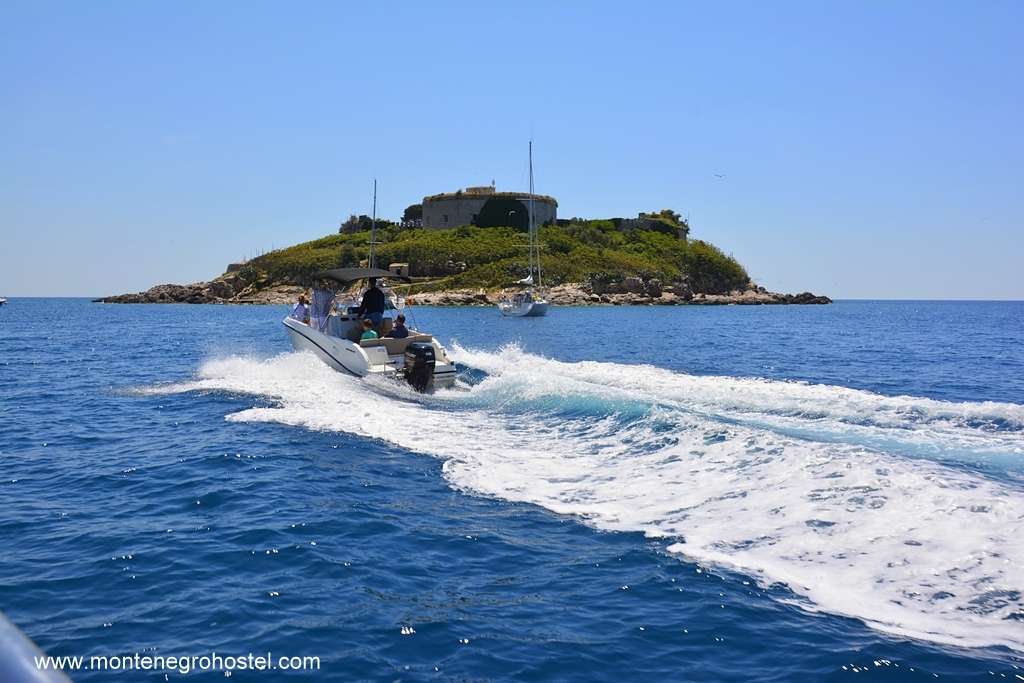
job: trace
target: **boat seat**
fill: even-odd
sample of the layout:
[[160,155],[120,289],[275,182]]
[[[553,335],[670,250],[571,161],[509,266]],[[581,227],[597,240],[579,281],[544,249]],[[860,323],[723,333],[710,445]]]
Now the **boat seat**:
[[[350,341],[359,342],[363,331],[361,319],[356,318],[354,323],[350,326],[346,336]],[[381,324],[373,328],[380,338],[389,332],[393,327],[393,322],[391,318],[382,318]]]
[[360,320],[357,322],[354,320],[348,322],[348,328],[343,336],[350,341],[357,343],[360,341],[360,337],[363,331]]
[[429,334],[416,333],[418,334],[411,334],[405,338],[382,338],[360,341],[360,346],[364,348],[382,347],[386,348],[388,356],[403,355],[409,343],[418,342],[430,342],[434,338]]

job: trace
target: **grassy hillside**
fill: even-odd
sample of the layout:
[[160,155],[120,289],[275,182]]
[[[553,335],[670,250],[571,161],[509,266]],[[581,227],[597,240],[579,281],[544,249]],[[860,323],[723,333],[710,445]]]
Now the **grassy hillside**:
[[[614,280],[629,276],[655,277],[671,283],[687,275],[695,292],[719,293],[743,287],[749,279],[745,269],[734,259],[705,241],[681,239],[669,221],[660,223],[648,221],[627,228],[621,220],[572,220],[566,224],[541,227],[540,237],[545,285],[583,281],[592,278]],[[469,226],[442,230],[413,229],[403,230],[391,223],[378,231],[377,262],[385,267],[391,262],[409,262],[413,276],[429,276],[437,279],[420,288],[445,289],[468,287],[500,288],[526,275],[526,234],[509,228],[481,228]],[[356,265],[368,255],[369,231],[333,235],[272,252],[251,260],[246,269],[268,285],[284,282],[304,283],[311,273],[328,268]]]

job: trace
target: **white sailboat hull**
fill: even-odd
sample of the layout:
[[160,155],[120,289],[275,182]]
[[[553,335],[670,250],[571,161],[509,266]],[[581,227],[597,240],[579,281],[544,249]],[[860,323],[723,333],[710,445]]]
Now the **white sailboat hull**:
[[525,302],[517,304],[513,302],[502,302],[497,305],[502,315],[510,317],[540,317],[546,315],[548,308],[548,302],[543,300],[535,300],[537,301]]

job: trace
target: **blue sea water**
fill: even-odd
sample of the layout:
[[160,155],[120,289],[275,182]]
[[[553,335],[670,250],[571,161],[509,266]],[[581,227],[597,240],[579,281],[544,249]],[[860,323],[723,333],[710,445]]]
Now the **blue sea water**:
[[[546,319],[503,319],[492,309],[416,308],[414,323],[439,334],[465,370],[463,388],[430,396],[330,372],[313,357],[292,353],[280,321],[285,307],[98,305],[79,299],[13,299],[0,312],[0,609],[51,655],[258,653],[321,657],[319,672],[233,672],[232,680],[849,680],[1024,680],[1024,302],[840,302],[828,307],[555,308]],[[78,672],[75,681],[180,679],[175,672]],[[222,679],[217,672],[189,675],[188,680]]]

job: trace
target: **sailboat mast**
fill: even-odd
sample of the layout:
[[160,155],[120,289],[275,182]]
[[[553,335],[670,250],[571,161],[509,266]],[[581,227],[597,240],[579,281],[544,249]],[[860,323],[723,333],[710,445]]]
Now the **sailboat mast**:
[[541,270],[540,255],[536,222],[535,217],[534,178],[532,160],[532,138],[529,144],[529,181],[530,203],[530,249],[532,253],[532,259],[536,264],[536,284],[539,288],[541,284]]
[[536,259],[539,281],[539,254],[535,254],[536,244],[535,236],[534,205],[534,183],[532,161],[532,138],[529,142],[529,192],[528,233],[529,241],[528,248],[529,270],[529,275],[533,280],[535,257]]
[[376,212],[377,190],[377,180],[374,178],[373,191],[373,200],[371,224],[371,237],[369,257],[368,268],[376,268],[375,250],[376,240]]

